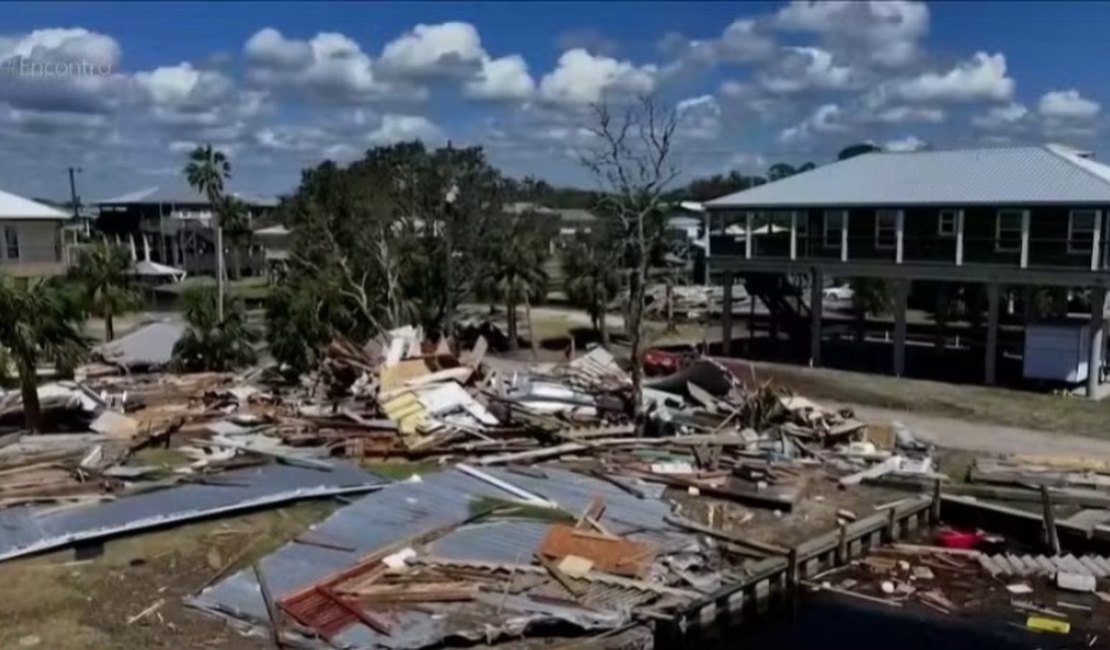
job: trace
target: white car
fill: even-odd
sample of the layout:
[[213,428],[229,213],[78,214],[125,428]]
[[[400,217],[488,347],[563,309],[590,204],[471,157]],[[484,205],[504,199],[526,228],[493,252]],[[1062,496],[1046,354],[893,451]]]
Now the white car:
[[848,301],[852,299],[854,292],[848,284],[838,286],[828,287],[823,290],[823,301]]

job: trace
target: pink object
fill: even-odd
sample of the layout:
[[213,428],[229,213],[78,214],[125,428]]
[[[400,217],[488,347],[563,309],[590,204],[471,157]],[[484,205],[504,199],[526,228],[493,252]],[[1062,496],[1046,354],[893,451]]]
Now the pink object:
[[981,531],[969,532],[964,532],[950,529],[940,531],[937,536],[937,540],[940,546],[957,549],[972,549],[976,546],[984,539],[985,535]]

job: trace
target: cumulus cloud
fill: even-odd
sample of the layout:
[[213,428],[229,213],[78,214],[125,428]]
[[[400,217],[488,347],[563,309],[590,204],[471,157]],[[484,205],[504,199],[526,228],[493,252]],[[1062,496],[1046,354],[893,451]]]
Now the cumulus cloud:
[[613,57],[621,50],[617,41],[607,36],[599,30],[594,28],[582,28],[569,31],[562,34],[556,39],[556,46],[560,52],[573,49],[583,49],[592,54]]
[[725,28],[719,37],[707,39],[690,39],[677,32],[670,32],[664,35],[658,44],[658,49],[665,54],[678,60],[667,68],[674,75],[679,75],[690,67],[710,67],[723,63],[748,63],[766,60],[774,54],[775,44],[773,37],[766,33],[755,20],[741,19],[733,22]]
[[121,50],[117,41],[110,36],[79,28],[41,29],[23,35],[0,38],[0,100],[16,108],[31,110],[88,113],[103,113],[112,111],[129,97],[128,79],[118,72]]
[[1101,110],[1101,106],[1098,102],[1082,97],[1078,91],[1074,89],[1051,91],[1044,94],[1040,99],[1038,105],[1038,113],[1047,118],[1085,120],[1097,116]]
[[987,130],[999,130],[1008,128],[1018,124],[1028,115],[1029,111],[1025,106],[1019,103],[1011,103],[1004,106],[997,106],[990,108],[985,114],[973,116],[971,120],[972,125]]
[[918,57],[920,40],[927,34],[929,26],[929,11],[925,3],[900,0],[856,2],[814,2],[807,0],[794,0],[776,14],[774,24],[782,30],[812,32],[820,35],[833,47],[839,51],[861,53],[873,63],[881,66],[898,67],[907,65]]
[[173,66],[160,67],[148,72],[140,72],[135,75],[135,81],[155,105],[180,110],[206,110],[210,107],[223,101],[233,93],[234,84],[231,79],[219,72],[208,70],[198,70],[186,61]]
[[781,142],[789,144],[802,142],[819,134],[838,133],[847,131],[849,127],[845,122],[845,112],[836,104],[825,104],[820,106],[802,122],[795,126],[787,128],[780,132],[779,138]]
[[584,49],[574,49],[564,53],[559,59],[556,69],[542,78],[539,89],[540,95],[545,101],[562,105],[584,105],[600,101],[610,93],[649,93],[655,88],[658,69],[653,64],[640,67],[628,61],[621,61],[608,57],[592,55]]
[[497,59],[484,58],[480,69],[474,78],[464,82],[464,94],[470,98],[497,101],[526,100],[532,96],[535,90],[535,83],[528,71],[527,63],[520,55],[511,55]]
[[999,53],[993,54],[978,52],[970,59],[959,63],[945,73],[925,72],[917,77],[900,83],[897,87],[898,94],[906,100],[918,102],[964,102],[987,101],[1009,101],[1013,95],[1015,87],[1014,79],[1008,77],[1005,56]]
[[676,105],[676,116],[679,122],[675,133],[680,137],[695,140],[713,140],[720,136],[722,128],[721,119],[722,110],[716,99],[711,95],[703,95],[679,101]]
[[762,87],[773,93],[785,94],[796,93],[815,89],[836,90],[848,88],[854,79],[851,67],[834,65],[833,54],[820,48],[812,47],[784,47],[777,61],[759,74],[759,81]]
[[367,135],[368,142],[375,145],[382,145],[411,140],[421,140],[427,142],[441,139],[444,135],[438,126],[425,117],[417,115],[386,114],[381,117],[380,125]]
[[892,152],[911,152],[923,150],[928,147],[929,144],[913,135],[909,135],[903,138],[888,141],[881,146],[885,151]]
[[412,86],[390,83],[381,79],[375,74],[373,61],[356,42],[343,34],[322,32],[308,41],[289,39],[273,28],[266,28],[252,36],[245,45],[244,52],[249,63],[248,78],[256,86],[304,92],[309,97],[325,101],[355,103],[388,97],[394,99],[421,99],[424,95],[422,90]]
[[919,122],[924,123],[940,123],[945,120],[946,114],[944,110],[937,108],[905,106],[896,106],[881,111],[875,115],[875,121],[894,124]]
[[379,58],[378,65],[384,73],[397,76],[424,77],[443,75],[458,75],[470,73],[476,70],[487,56],[476,28],[467,22],[446,22],[432,25],[420,24],[385,46]]

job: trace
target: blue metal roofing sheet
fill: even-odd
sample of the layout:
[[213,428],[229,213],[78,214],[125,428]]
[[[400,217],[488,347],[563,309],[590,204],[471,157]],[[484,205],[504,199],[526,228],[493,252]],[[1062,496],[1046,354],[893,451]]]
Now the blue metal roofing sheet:
[[1045,147],[1032,147],[864,154],[709,201],[705,205],[711,209],[888,205],[893,206],[950,204],[955,205],[994,204],[1110,203],[1110,167],[1084,158],[1064,148],[1050,145]]

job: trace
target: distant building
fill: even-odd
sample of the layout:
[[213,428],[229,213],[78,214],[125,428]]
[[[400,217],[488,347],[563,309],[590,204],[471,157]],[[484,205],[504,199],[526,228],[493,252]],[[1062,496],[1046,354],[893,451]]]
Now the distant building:
[[68,227],[72,220],[72,215],[44,204],[9,193],[0,191],[0,271],[16,277],[50,276],[64,274],[76,255],[77,231]]
[[[108,236],[142,240],[143,236],[149,237],[152,244],[151,260],[169,266],[183,269],[192,274],[214,274],[216,269],[214,215],[206,196],[189,188],[178,189],[152,187],[95,202],[100,212],[96,224],[97,230]],[[274,209],[278,203],[276,199],[232,192],[233,196],[247,205],[252,220]],[[264,257],[261,247],[253,247],[252,251],[241,251],[241,263],[249,272],[256,273],[263,268]]]
[[263,251],[266,275],[272,280],[280,278],[286,269],[292,243],[292,231],[283,225],[275,225],[268,227],[257,229],[253,232],[254,240],[262,247]]
[[522,214],[531,213],[538,217],[550,218],[557,220],[560,237],[571,237],[580,232],[590,233],[598,219],[595,214],[585,209],[569,208],[552,208],[530,202],[517,202],[508,204],[504,208],[505,212],[512,214]]

